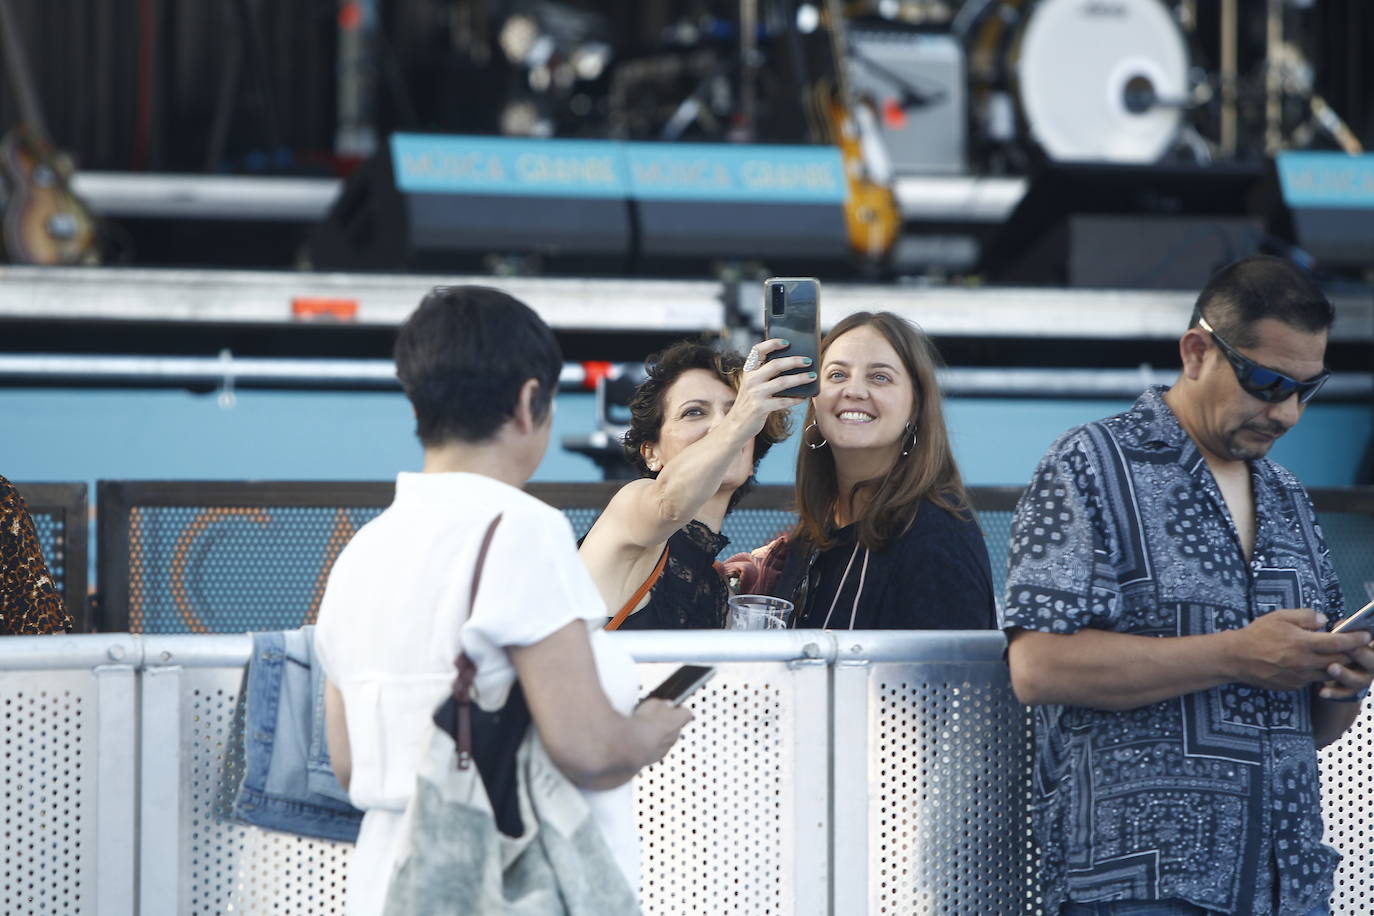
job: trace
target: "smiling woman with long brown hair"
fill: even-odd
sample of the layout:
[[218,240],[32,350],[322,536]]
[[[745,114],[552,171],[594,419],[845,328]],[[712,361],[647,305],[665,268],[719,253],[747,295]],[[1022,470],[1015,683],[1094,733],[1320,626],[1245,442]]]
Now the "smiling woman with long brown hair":
[[844,318],[827,334],[819,358],[820,391],[809,406],[799,449],[796,482],[798,524],[786,542],[780,577],[768,591],[795,602],[794,626],[848,629],[968,629],[993,627],[995,610],[987,550],[951,451],[936,374],[938,358],[930,339],[914,325],[891,313],[860,312]]

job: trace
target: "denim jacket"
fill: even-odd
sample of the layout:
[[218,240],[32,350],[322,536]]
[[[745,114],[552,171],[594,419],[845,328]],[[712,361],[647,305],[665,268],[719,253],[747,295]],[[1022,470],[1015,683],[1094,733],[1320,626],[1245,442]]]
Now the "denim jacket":
[[324,694],[325,679],[322,666],[314,666],[313,625],[292,631],[253,633],[254,647],[248,666],[244,734],[245,773],[234,804],[234,815],[242,821],[262,827],[323,839],[355,842],[363,814],[354,808],[332,772],[325,737]]

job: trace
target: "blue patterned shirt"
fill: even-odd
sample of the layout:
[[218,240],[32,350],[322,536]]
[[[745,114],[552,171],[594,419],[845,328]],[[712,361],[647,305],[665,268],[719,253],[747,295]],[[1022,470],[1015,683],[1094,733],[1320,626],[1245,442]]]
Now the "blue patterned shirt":
[[[1051,705],[1036,708],[1033,809],[1047,913],[1057,914],[1062,902],[1181,899],[1222,913],[1264,915],[1305,913],[1330,896],[1339,855],[1321,842],[1323,830],[1309,690],[1269,691],[1234,683],[1124,712]],[[1266,458],[1250,462],[1257,538],[1248,564],[1219,489],[1201,454],[1164,401],[1164,387],[1149,389],[1123,414],[1069,431],[1050,448],[1018,505],[1013,524],[1003,626],[1066,634],[1088,627],[1146,636],[1169,637],[1234,630],[1277,608],[1313,607],[1333,621],[1344,612],[1341,591],[1309,499],[1294,475]]]

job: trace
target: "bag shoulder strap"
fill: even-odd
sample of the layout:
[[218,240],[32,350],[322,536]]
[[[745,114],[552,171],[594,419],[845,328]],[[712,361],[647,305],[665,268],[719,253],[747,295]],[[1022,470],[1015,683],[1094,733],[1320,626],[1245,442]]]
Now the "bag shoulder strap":
[[616,631],[636,608],[645,595],[651,590],[661,576],[667,561],[669,550],[666,543],[655,567],[648,577],[609,622],[603,628],[608,631]]
[[[457,705],[457,765],[459,769],[466,769],[471,763],[472,740],[471,733],[471,691],[476,675],[476,667],[464,650],[455,661],[457,673],[452,686],[452,692]],[[489,526],[481,543],[476,561],[470,590],[468,612],[470,617],[476,599],[486,558],[497,527],[503,515],[498,513]]]

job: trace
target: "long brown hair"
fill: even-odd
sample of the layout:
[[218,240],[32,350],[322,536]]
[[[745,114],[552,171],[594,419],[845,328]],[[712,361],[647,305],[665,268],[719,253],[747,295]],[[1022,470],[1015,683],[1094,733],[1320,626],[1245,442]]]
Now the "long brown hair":
[[[972,517],[972,511],[949,442],[936,373],[940,358],[928,336],[913,324],[890,312],[857,312],[839,321],[824,339],[816,365],[823,368],[827,350],[841,335],[866,325],[878,331],[894,349],[913,383],[917,425],[916,441],[909,454],[897,457],[893,466],[882,476],[857,483],[850,495],[851,501],[865,490],[872,495],[856,522],[859,542],[871,550],[882,550],[909,527],[924,499],[957,516]],[[796,477],[797,537],[822,550],[832,545],[828,532],[834,518],[839,495],[834,455],[829,447],[809,448],[818,438],[818,430],[806,433],[815,419],[814,399],[808,408],[798,453]]]

